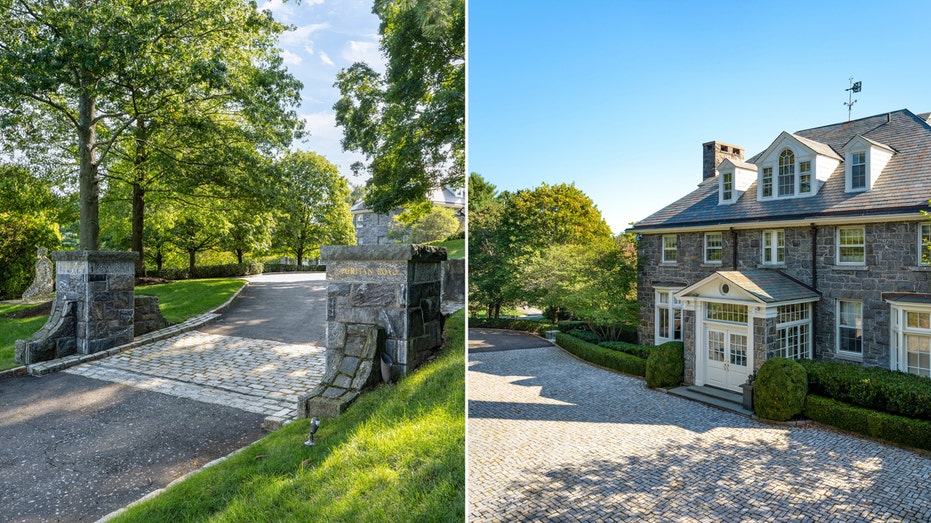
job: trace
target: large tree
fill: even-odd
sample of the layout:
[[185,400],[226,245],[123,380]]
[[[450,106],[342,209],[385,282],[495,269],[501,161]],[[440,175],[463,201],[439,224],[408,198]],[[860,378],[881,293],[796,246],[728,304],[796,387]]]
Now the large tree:
[[[145,160],[147,133],[153,120],[166,114],[166,107],[185,117],[205,99],[217,107],[232,107],[244,99],[260,99],[269,95],[260,89],[243,91],[239,101],[218,96],[233,89],[227,78],[250,74],[230,65],[250,63],[260,69],[281,71],[272,51],[275,34],[281,30],[266,13],[257,13],[253,3],[242,0],[164,0],[153,2],[133,0],[8,0],[0,4],[0,95],[11,102],[4,105],[0,126],[32,126],[37,110],[54,116],[73,129],[73,141],[79,161],[78,183],[80,194],[80,249],[96,250],[99,245],[98,203],[102,168],[125,132],[130,129],[136,155]],[[265,72],[257,72],[259,88],[269,81]]]
[[445,185],[461,186],[464,180],[465,62],[465,0],[376,0],[372,11],[380,18],[381,49],[388,61],[384,76],[365,63],[356,63],[338,74],[336,85],[343,95],[335,106],[337,123],[344,128],[343,148],[364,153],[368,163],[364,167],[371,175],[365,200],[367,207],[381,213],[424,200],[429,190]]
[[334,244],[355,244],[355,231],[347,198],[349,191],[348,183],[338,172],[338,168],[323,157],[313,152],[295,151],[280,160],[277,167],[279,178],[277,189],[279,193],[275,206],[277,213],[274,240],[276,246],[294,255],[299,266],[307,256],[318,251],[321,245]]

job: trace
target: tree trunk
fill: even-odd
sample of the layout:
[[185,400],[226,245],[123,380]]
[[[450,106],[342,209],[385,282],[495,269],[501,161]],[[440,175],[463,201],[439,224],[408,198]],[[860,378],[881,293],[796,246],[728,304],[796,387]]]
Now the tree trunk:
[[236,254],[238,262],[239,265],[243,264],[243,260],[244,252],[242,249],[236,249]]
[[189,257],[189,278],[194,278],[195,269],[196,249],[188,249]]
[[131,232],[131,245],[132,251],[137,252],[139,256],[136,262],[136,276],[145,276],[144,249],[143,237],[144,233],[145,191],[144,185],[145,177],[145,164],[147,160],[147,130],[144,122],[140,119],[137,123],[134,133],[136,152],[134,163],[134,175],[132,201]]
[[79,171],[80,217],[79,249],[93,251],[99,250],[99,239],[98,202],[99,192],[98,167],[95,157],[95,145],[96,137],[94,121],[96,111],[95,98],[91,93],[82,90],[79,95],[78,142],[80,166]]
[[155,258],[156,260],[157,271],[161,272],[163,265],[163,255],[160,248],[158,249],[157,249]]

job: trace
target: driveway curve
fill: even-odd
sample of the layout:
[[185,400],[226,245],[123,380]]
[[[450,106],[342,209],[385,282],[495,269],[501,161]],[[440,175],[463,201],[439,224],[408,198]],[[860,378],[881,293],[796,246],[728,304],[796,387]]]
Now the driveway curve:
[[[574,358],[557,347],[469,353],[468,369],[469,516],[471,521],[584,521],[771,522],[794,521],[843,522],[894,521],[931,521],[931,499],[923,486],[931,475],[931,460],[919,453],[811,426],[773,426],[646,388],[642,380],[601,369]],[[483,341],[493,347],[499,340],[492,334]]]

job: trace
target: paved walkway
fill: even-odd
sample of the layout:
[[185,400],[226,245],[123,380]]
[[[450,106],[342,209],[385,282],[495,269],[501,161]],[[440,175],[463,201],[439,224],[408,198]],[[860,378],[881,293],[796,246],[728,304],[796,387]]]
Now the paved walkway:
[[[827,522],[931,522],[931,496],[928,489],[931,460],[918,453],[815,427],[771,426],[646,388],[643,381],[585,364],[556,347],[470,354],[468,377],[469,416],[468,425],[468,516],[473,522],[506,521],[780,522],[784,521]],[[494,345],[494,337],[485,336],[485,342]]]

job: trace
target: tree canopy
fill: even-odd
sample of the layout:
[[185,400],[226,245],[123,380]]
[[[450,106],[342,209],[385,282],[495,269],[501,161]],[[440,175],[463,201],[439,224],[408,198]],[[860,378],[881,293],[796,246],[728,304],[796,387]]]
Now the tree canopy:
[[369,163],[354,168],[366,170],[371,176],[365,198],[366,206],[379,214],[425,200],[429,190],[445,185],[460,186],[464,183],[465,61],[465,0],[376,0],[372,11],[380,18],[381,50],[388,60],[386,73],[382,76],[366,63],[356,63],[338,74],[336,84],[343,96],[335,105],[337,123],[344,129],[343,149],[361,152]]

